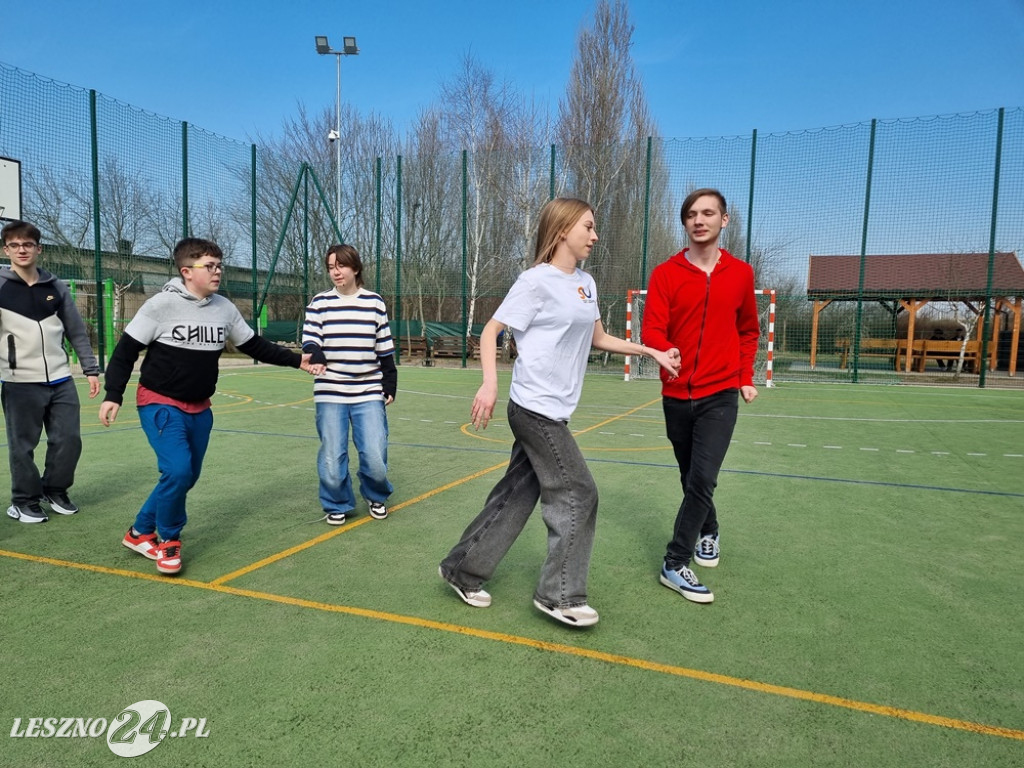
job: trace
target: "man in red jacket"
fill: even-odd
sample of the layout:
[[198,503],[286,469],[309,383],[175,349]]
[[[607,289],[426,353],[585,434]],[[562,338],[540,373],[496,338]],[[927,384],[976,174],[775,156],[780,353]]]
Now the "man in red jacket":
[[754,361],[758,346],[759,326],[752,267],[719,247],[719,235],[729,222],[726,201],[718,190],[703,188],[690,193],[681,207],[681,218],[691,245],[654,269],[649,282],[642,331],[643,342],[658,349],[678,348],[682,362],[678,377],[661,376],[666,429],[680,469],[683,496],[659,581],[692,602],[712,603],[714,594],[698,580],[690,567],[691,559],[698,565],[715,568],[719,560],[719,525],[712,497],[736,422],[739,396],[749,404],[759,394],[753,384]]

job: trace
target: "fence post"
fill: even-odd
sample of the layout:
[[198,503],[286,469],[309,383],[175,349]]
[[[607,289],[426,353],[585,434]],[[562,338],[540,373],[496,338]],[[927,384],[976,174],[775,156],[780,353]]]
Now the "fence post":
[[468,277],[467,270],[468,248],[468,152],[465,148],[462,153],[462,281],[462,325],[463,329],[462,338],[462,368],[467,366],[466,356],[468,328],[468,287],[467,283]]
[[752,134],[751,159],[750,162],[750,176],[748,200],[746,244],[746,249],[745,260],[749,264],[751,260],[751,250],[752,228],[754,201],[757,138],[757,129],[753,129]]
[[375,247],[376,251],[375,286],[375,292],[380,294],[381,290],[381,276],[380,272],[381,268],[382,246],[382,160],[379,155],[376,159],[375,168],[376,208],[376,238]]
[[853,358],[853,382],[857,383],[859,376],[859,355],[862,330],[861,325],[863,318],[863,296],[866,266],[866,245],[867,241],[875,145],[877,126],[877,119],[872,119],[871,124],[865,194],[864,212],[860,256],[856,318],[856,326],[854,334],[852,354]]
[[308,305],[309,301],[309,255],[310,251],[309,216],[310,199],[309,192],[309,174],[305,174],[303,178],[303,235],[302,240],[303,262],[303,299],[302,303],[304,307]]
[[182,171],[182,238],[190,237],[188,185],[189,178],[188,169],[188,122],[182,122],[181,127]]
[[96,292],[97,332],[98,359],[101,370],[105,370],[105,341],[102,331],[105,319],[103,302],[101,296],[102,264],[102,243],[100,217],[99,169],[98,150],[97,109],[97,93],[93,88],[89,93],[91,162],[93,215],[92,220],[94,248],[94,265]]
[[644,207],[642,237],[642,257],[639,289],[646,286],[649,231],[649,221],[651,182],[652,147],[653,140],[651,136],[648,136],[647,141]]
[[[397,350],[398,357],[395,359],[401,360],[401,328],[402,306],[401,280],[402,244],[402,213],[403,205],[402,182],[402,156],[398,155],[396,159],[396,248],[395,271],[395,295],[394,304],[396,317],[395,321],[399,342]],[[392,333],[393,339],[396,334]]]
[[549,200],[555,199],[555,185],[556,147],[554,143],[550,147],[549,185]]
[[252,317],[255,331],[260,334],[260,325],[258,319],[259,309],[257,305],[257,293],[258,289],[257,276],[257,170],[257,146],[252,143],[250,155],[251,162],[250,173],[251,195],[251,275],[252,301]]
[[989,360],[989,340],[991,333],[991,310],[994,275],[995,246],[997,229],[999,192],[1005,108],[1000,108],[998,112],[991,216],[988,265],[983,323],[983,333],[979,366],[979,388],[986,387],[986,373]]

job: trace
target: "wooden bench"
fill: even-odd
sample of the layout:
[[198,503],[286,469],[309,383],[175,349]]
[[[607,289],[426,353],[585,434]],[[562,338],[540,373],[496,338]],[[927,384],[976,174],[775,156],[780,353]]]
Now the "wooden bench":
[[961,347],[964,346],[964,361],[963,370],[976,372],[979,370],[981,353],[980,344],[977,340],[969,340],[965,343],[961,340],[925,340],[921,361],[920,370],[924,370],[927,360],[948,361],[955,365],[960,358]]
[[463,353],[463,340],[461,336],[436,336],[431,341],[432,354],[434,358],[461,358]]
[[427,357],[429,349],[427,337],[423,336],[412,336],[408,337],[400,337],[400,355],[403,357],[416,357],[420,356]]
[[[473,359],[479,360],[481,356],[481,349],[480,338],[477,336],[473,335],[468,338],[468,349]],[[500,359],[502,354],[502,345],[496,345],[495,354],[496,359]]]
[[[910,369],[920,372],[924,370],[924,350],[925,340],[919,339],[915,339],[910,350]],[[908,345],[906,339],[900,339],[898,342],[894,366],[896,371],[903,371],[907,370],[906,362]]]
[[[859,358],[872,357],[883,357],[895,361],[899,350],[899,341],[895,339],[861,338],[860,343]],[[846,369],[852,348],[851,339],[841,338],[836,340],[836,346],[840,351],[840,369]]]

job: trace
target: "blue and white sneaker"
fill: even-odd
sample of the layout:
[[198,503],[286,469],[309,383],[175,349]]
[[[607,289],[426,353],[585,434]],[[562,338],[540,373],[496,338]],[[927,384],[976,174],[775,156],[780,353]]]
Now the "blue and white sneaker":
[[701,536],[697,543],[694,555],[694,561],[696,565],[712,568],[717,566],[719,562],[720,551],[718,534],[711,536]]
[[713,593],[705,586],[701,584],[691,569],[685,565],[675,569],[669,569],[664,564],[659,579],[661,584],[679,593],[687,600],[698,603],[712,603],[714,598]]

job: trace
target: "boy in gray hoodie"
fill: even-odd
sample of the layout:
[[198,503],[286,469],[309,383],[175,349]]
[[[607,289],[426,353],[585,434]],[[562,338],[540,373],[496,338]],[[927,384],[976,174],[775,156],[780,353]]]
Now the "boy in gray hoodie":
[[99,418],[106,427],[115,421],[134,365],[143,349],[147,350],[141,369],[136,399],[141,425],[157,457],[160,478],[122,540],[123,545],[155,561],[159,573],[176,575],[182,568],[180,533],[186,522],[186,495],[199,478],[213,423],[210,398],[216,390],[219,358],[228,339],[242,352],[262,362],[310,371],[309,355],[300,355],[257,336],[230,300],[217,295],[223,273],[222,252],[215,242],[189,237],[177,243],[172,256],[181,277],[170,280],[160,293],[147,300],[128,324],[107,365],[104,402],[100,406]]

